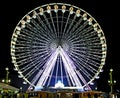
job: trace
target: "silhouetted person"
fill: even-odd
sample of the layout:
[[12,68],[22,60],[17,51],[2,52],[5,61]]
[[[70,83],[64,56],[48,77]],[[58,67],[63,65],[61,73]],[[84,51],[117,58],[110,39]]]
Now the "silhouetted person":
[[88,98],[91,98],[91,94],[89,92],[88,94]]
[[94,98],[98,98],[98,94],[94,94]]

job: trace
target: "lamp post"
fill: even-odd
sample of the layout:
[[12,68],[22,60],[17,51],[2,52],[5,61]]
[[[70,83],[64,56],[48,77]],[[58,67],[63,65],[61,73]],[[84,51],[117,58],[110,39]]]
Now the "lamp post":
[[110,79],[108,81],[110,88],[110,94],[113,94],[113,87],[116,83],[116,80],[113,80],[113,69],[111,68],[109,73],[110,77]]
[[9,68],[7,67],[5,68],[6,72],[6,78],[1,81],[4,83],[8,84],[12,81],[9,79]]

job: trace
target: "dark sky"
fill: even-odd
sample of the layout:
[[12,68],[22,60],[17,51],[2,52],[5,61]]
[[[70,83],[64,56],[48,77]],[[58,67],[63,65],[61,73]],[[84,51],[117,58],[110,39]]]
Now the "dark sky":
[[98,89],[104,91],[109,91],[108,83],[107,82],[109,78],[109,69],[112,68],[114,69],[113,76],[116,81],[117,79],[117,83],[115,88],[116,90],[118,89],[120,90],[119,72],[120,70],[119,58],[120,50],[119,52],[120,39],[119,35],[120,29],[118,28],[120,28],[119,24],[120,22],[118,14],[120,13],[118,6],[117,2],[110,0],[109,2],[104,0],[103,1],[99,0],[17,0],[13,1],[5,0],[4,1],[0,1],[0,79],[6,78],[5,77],[5,67],[7,67],[7,65],[10,69],[10,77],[12,80],[11,85],[18,87],[20,87],[21,81],[23,80],[18,79],[17,74],[13,69],[13,64],[11,63],[10,48],[11,37],[14,29],[23,16],[33,9],[44,4],[50,3],[54,3],[59,2],[68,3],[79,7],[83,9],[93,16],[97,21],[100,25],[104,32],[106,38],[107,44],[107,54],[106,63],[103,69],[104,70],[103,73],[100,74],[100,78],[101,79],[97,80],[98,85]]

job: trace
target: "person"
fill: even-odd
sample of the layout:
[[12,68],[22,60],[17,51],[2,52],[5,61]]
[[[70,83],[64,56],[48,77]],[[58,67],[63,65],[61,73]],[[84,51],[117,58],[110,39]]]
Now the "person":
[[89,97],[87,98],[91,98],[91,94],[89,92],[87,96]]
[[98,98],[98,94],[94,94],[94,98]]

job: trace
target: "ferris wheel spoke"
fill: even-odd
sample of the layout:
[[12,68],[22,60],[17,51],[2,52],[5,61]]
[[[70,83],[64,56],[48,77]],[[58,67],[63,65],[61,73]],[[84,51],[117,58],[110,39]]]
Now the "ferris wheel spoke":
[[[78,51],[78,50],[76,51],[75,49],[74,52],[72,52],[72,55],[77,56],[78,55],[79,57],[83,58],[83,61],[85,58],[84,55],[86,55],[87,52],[84,51],[82,52],[82,51]],[[95,65],[98,64],[97,62],[94,61],[91,59],[92,57],[90,56],[89,57],[87,56],[86,59],[88,59],[94,62],[92,65],[96,64]],[[78,55],[79,53],[80,55]],[[89,54],[88,54],[89,55]],[[88,57],[88,58],[87,58]],[[95,60],[96,60],[96,59]]]
[[79,22],[75,22],[77,23],[73,25],[73,27],[70,32],[69,31],[70,36],[68,36],[68,39],[73,36],[75,35],[75,30],[79,28],[78,27],[81,23],[83,19],[82,20],[82,16],[78,21]]
[[[37,15],[37,18],[43,29],[44,28],[45,28],[44,32],[45,30],[45,33],[50,32],[48,31],[53,32],[48,21],[46,16],[45,15],[45,14],[41,15]],[[45,21],[43,21],[44,19]],[[44,22],[46,21],[46,23]],[[47,25],[45,24],[47,23]],[[48,27],[46,26],[48,25]],[[47,31],[48,32],[46,32],[46,31]],[[50,33],[48,33],[48,34],[49,34]]]
[[[33,26],[36,30],[36,31],[40,32],[41,30],[41,34],[44,32],[46,36],[48,33],[46,33],[50,31],[46,28],[46,30],[44,30],[45,26],[44,28],[40,26],[42,25],[46,26],[43,24],[43,21],[41,25],[39,24],[42,22],[38,23],[33,19],[32,18],[31,23],[35,26]],[[39,33],[38,32],[38,34],[39,34]],[[51,38],[52,38],[52,37],[51,36]]]
[[64,13],[62,13],[61,20],[60,24],[61,22],[61,27],[60,30],[61,28],[60,32],[62,35],[64,23]]
[[[94,74],[96,71],[93,67],[92,69],[91,66],[86,66],[84,65],[89,65],[85,59],[85,56],[83,55],[79,55],[79,57],[77,53],[72,53],[72,56],[77,59],[81,62],[83,63],[81,64],[91,72]],[[80,59],[79,60],[79,58],[80,58]]]
[[[81,32],[79,33],[83,35],[89,34],[88,35],[95,31],[93,25],[87,25],[84,30],[83,28]],[[88,33],[89,32],[91,33]],[[95,32],[95,34],[96,34],[96,33]]]
[[[24,76],[27,76],[28,75],[29,77],[32,76],[33,73],[34,75],[34,72],[38,72],[41,71],[41,74],[39,72],[39,76],[41,76],[42,73],[44,69],[43,66],[45,62],[47,62],[47,60],[45,61],[44,59],[44,61],[40,61],[38,60],[37,62],[30,65],[28,66],[27,64],[27,69],[23,69],[24,72],[28,72],[26,71],[30,70],[30,68],[34,66],[35,67],[31,70],[35,70],[31,73],[30,71],[30,73]],[[41,67],[43,68],[42,71],[38,69],[42,68]],[[34,61],[33,60],[33,62],[34,62]],[[21,68],[21,70],[22,70],[22,69]],[[28,77],[27,77],[27,78],[28,78]]]
[[65,34],[66,37],[69,37],[66,35],[70,34],[71,36],[71,32],[72,26],[75,24],[73,24],[75,21],[76,17],[75,15],[73,19],[72,20],[71,18],[72,22],[68,24],[70,24]]
[[88,81],[85,81],[87,80],[83,77],[84,76],[79,73],[81,72],[76,71],[78,72],[76,72],[82,81],[85,86],[86,86],[87,84],[89,88],[90,91],[91,89],[89,85],[88,85]]
[[73,34],[70,36],[73,36],[77,34],[83,30],[88,24],[87,20],[86,22],[82,23],[84,24],[79,25],[77,29],[74,30],[76,31],[72,31],[73,33],[70,32],[70,34]]
[[[48,29],[49,28],[51,33],[54,34],[53,30],[48,20],[48,19],[44,13],[43,16],[47,25],[48,25]],[[55,34],[55,36],[56,36],[56,35]]]
[[[42,70],[39,70],[37,74],[36,74],[34,78],[33,76],[33,80],[32,78],[31,83],[35,85],[38,80],[43,72]],[[31,87],[30,85],[28,88]]]
[[[46,30],[43,29],[39,24],[39,23],[35,21],[35,19],[31,19],[31,25],[30,24],[27,24],[30,27],[32,26],[33,28],[36,29],[36,31],[38,31],[38,32],[41,31],[41,32],[44,32],[45,34]],[[31,29],[29,28],[29,29]],[[38,34],[40,34],[38,33]],[[48,31],[48,30],[47,30]]]
[[[81,59],[83,61],[83,63],[85,63],[87,66],[88,64],[93,65],[93,66],[90,66],[88,68],[90,68],[92,72],[93,71],[93,72],[97,72],[96,68],[98,68],[98,66],[95,65],[100,64],[97,62],[94,61],[94,63],[92,61],[93,61],[91,58],[90,59],[89,58],[86,59],[85,57],[81,57]],[[90,60],[91,62],[88,62]],[[94,66],[94,68],[93,67]],[[91,62],[92,62],[92,63]],[[95,66],[96,66],[96,67]]]
[[[19,41],[17,41],[18,42],[18,45],[22,46],[21,45],[24,45],[26,44],[30,46],[30,43],[32,43],[32,44],[35,43],[36,45],[44,45],[46,43],[46,41],[49,41],[49,40],[47,40],[44,37],[42,37],[41,38],[38,36],[39,37],[31,36],[31,37],[27,38],[27,36],[26,35],[21,34],[21,37],[18,40],[22,40],[19,42]],[[26,38],[28,39],[26,40]],[[20,44],[22,44],[20,45]],[[39,43],[38,43],[39,42]]]
[[[88,53],[88,56],[87,56],[90,59],[92,58],[93,54],[92,55],[90,55],[91,54],[90,51],[88,52],[88,50],[86,50],[87,52],[84,51],[82,51],[79,49],[79,50],[78,49],[76,50],[76,49],[73,49],[74,52],[72,52],[77,54],[82,54],[82,55],[85,55],[86,53]],[[94,54],[94,57],[96,55],[96,57],[94,58],[95,60],[100,60],[102,58],[98,57],[101,53],[99,55],[98,54]],[[99,59],[96,59],[96,58],[99,58]],[[93,65],[94,65],[94,62]],[[89,56],[90,55],[90,56]]]
[[[51,55],[46,55],[43,60],[43,56],[42,58],[40,54],[39,56],[35,57],[36,56],[32,57],[36,59],[33,59],[33,61],[27,65],[25,66],[23,67],[25,68],[21,68],[22,73],[23,72],[29,70],[31,67],[35,66],[34,67],[39,69],[42,65],[43,66],[44,63],[42,62],[46,62],[48,57]],[[34,62],[34,63],[33,64],[33,62]]]
[[[27,60],[29,62],[29,60],[31,60],[33,58],[33,53],[29,52],[30,55],[32,56],[28,58],[26,58],[22,60],[20,59],[20,61],[18,61],[18,63],[27,63]],[[44,52],[40,52],[39,54],[36,55],[39,55],[45,53],[45,51]],[[41,55],[41,58],[43,58],[43,56]],[[47,57],[47,54],[46,54],[46,57]],[[35,55],[34,56],[39,57]],[[21,58],[22,58],[22,57]],[[35,57],[34,57],[35,58]],[[25,62],[26,61],[26,62]]]
[[63,36],[65,36],[66,30],[69,24],[68,25],[70,17],[70,12],[65,23],[64,30],[63,28],[63,33],[62,38],[65,38]]
[[[78,47],[77,49],[77,46],[74,48],[70,50],[72,51],[79,54],[80,53],[82,53],[84,56],[87,52],[88,54],[88,55],[91,59],[91,56],[95,57],[97,61],[98,60],[101,58],[101,53],[102,55],[101,50],[100,52],[98,48],[98,50],[93,48],[94,49],[89,49],[89,45],[88,44],[88,48],[84,49],[86,48],[83,48],[84,46],[80,48]],[[96,51],[93,51],[94,50]]]
[[40,17],[41,16],[37,15],[37,19],[39,23],[40,25],[41,23],[40,28],[41,29],[42,28],[44,32],[47,36],[50,36],[47,38],[52,39],[54,38],[54,35],[50,33],[50,31],[46,25]]
[[85,22],[78,27],[74,32],[75,36],[77,34],[81,34],[82,31],[88,24],[87,20],[86,22]]
[[31,71],[30,69],[28,73],[23,76],[28,79],[33,75],[31,74],[33,74],[37,71],[35,70],[39,70],[38,69],[34,67],[33,69],[32,67]]
[[39,40],[37,41],[41,41],[43,38],[43,41],[49,41],[51,39],[49,38],[48,37],[46,34],[43,35],[44,32],[39,31],[35,32],[36,31],[32,32],[34,31],[30,32],[32,31],[26,29],[26,30],[21,31],[25,34],[27,33],[27,35],[31,34],[31,38],[34,39]]
[[58,13],[56,11],[56,16],[57,24],[56,22],[57,26],[57,29],[56,27],[58,34],[58,36],[60,36],[60,32],[59,34],[60,30],[60,26],[59,23]]
[[80,60],[76,60],[74,57],[73,60],[75,64],[77,69],[78,69],[84,74],[83,77],[85,77],[85,75],[88,79],[92,78],[92,76],[83,66],[82,62]]
[[[90,31],[86,32],[88,31],[83,32],[85,31],[81,32],[82,37],[88,39],[86,38],[90,38],[96,36],[97,36],[96,31],[92,31],[94,30]],[[91,27],[91,29],[92,29],[92,28]],[[89,28],[89,30],[90,30],[90,29]]]
[[[52,22],[53,29],[56,36],[57,36],[57,31],[55,26],[55,22],[53,21],[53,17],[51,13],[50,14],[50,18]],[[56,17],[55,16],[55,18],[56,18]]]
[[[43,61],[38,61],[36,65],[35,64],[34,62],[34,64],[37,69],[37,70],[41,68],[40,67],[44,68],[43,69],[38,71],[38,73],[37,72],[36,76],[31,82],[35,84],[36,82],[40,77],[44,71],[46,67],[47,66],[42,67],[43,66],[46,61],[47,63],[47,59],[45,62],[45,60]],[[30,73],[29,77],[31,75]]]

